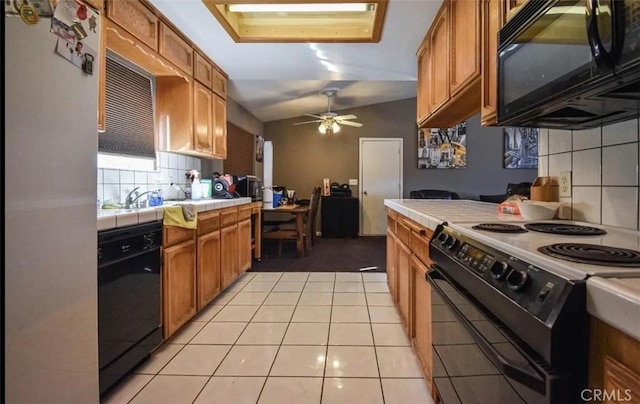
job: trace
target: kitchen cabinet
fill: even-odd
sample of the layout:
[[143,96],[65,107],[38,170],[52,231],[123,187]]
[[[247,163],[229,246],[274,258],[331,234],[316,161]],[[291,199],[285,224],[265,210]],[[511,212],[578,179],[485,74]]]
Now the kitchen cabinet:
[[213,69],[213,77],[212,90],[219,96],[223,99],[226,99],[227,91],[227,79],[224,74],[216,69]]
[[156,78],[156,108],[157,122],[160,135],[160,149],[163,150],[188,154],[195,153],[193,125],[194,119],[194,112],[193,79],[189,77],[167,76],[161,76]]
[[198,81],[194,81],[194,87],[193,91],[194,97],[194,116],[193,120],[194,148],[196,151],[208,154],[213,154],[213,112],[214,108],[213,95],[211,91]]
[[227,121],[226,100],[218,95],[214,93],[213,98],[213,155],[218,158],[222,159],[226,159],[227,155]]
[[163,334],[165,339],[172,335],[195,315],[197,309],[196,296],[196,253],[195,230],[186,229],[178,227],[165,227],[163,233],[163,275],[162,279],[163,301]]
[[193,73],[193,64],[194,58],[193,53],[193,49],[189,43],[164,22],[160,22],[159,29],[159,39],[158,50],[159,54],[180,68],[185,72],[190,75]]
[[596,318],[590,317],[589,375],[589,389],[603,391],[611,395],[603,402],[640,402],[640,349],[640,341],[624,333]]
[[411,336],[411,318],[412,284],[413,278],[410,273],[411,269],[410,267],[411,251],[409,247],[409,242],[410,232],[409,228],[402,223],[402,221],[398,221],[396,224],[397,237],[395,254],[396,264],[396,270],[397,302],[398,308],[403,324],[408,335]]
[[528,0],[504,0],[504,13],[505,23],[509,21],[520,9]]
[[198,216],[197,256],[196,276],[197,280],[197,309],[200,310],[203,308],[217,296],[220,291],[220,274],[221,264],[220,257],[221,245],[220,222],[220,215],[218,210],[204,212]]
[[98,11],[102,11],[104,8],[104,0],[82,0],[91,7]]
[[212,89],[213,77],[213,68],[210,62],[198,52],[194,52],[194,70],[193,74],[194,78],[202,84],[209,89]]
[[251,248],[252,230],[251,218],[252,212],[252,207],[249,205],[238,208],[238,276],[251,268],[252,262]]
[[418,126],[424,128],[452,127],[480,111],[480,92],[481,38],[480,38],[482,2],[473,2],[462,0],[445,0],[442,5],[421,45],[418,50],[418,105],[417,118]]
[[239,263],[238,254],[239,250],[238,241],[237,208],[226,208],[221,210],[221,261],[221,288],[224,289],[232,283],[239,275],[238,265]]
[[432,365],[433,361],[432,355],[433,351],[432,345],[431,308],[431,288],[425,276],[429,268],[414,255],[411,259],[411,272],[413,277],[414,295],[412,306],[413,317],[412,322],[414,324],[413,333],[411,340],[430,391],[433,391],[432,385],[433,377]]
[[397,291],[396,280],[397,276],[396,263],[396,256],[395,252],[396,248],[397,238],[391,229],[387,229],[386,256],[386,264],[387,282],[393,301],[397,303]]
[[158,30],[159,20],[155,13],[141,2],[137,0],[109,0],[106,5],[107,6],[106,13],[107,17],[125,29],[147,46],[155,51],[158,51]]
[[498,33],[504,23],[504,14],[503,7],[506,0],[489,0],[482,2],[482,56],[481,73],[482,77],[481,94],[482,105],[481,106],[481,125],[486,126],[495,125],[497,122],[497,88],[498,84],[497,69]]

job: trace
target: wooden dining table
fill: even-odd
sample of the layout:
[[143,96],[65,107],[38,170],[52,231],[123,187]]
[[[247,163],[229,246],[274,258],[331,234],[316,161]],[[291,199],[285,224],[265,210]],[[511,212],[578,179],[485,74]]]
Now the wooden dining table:
[[[280,216],[287,214],[295,215],[296,247],[297,257],[299,258],[305,255],[304,236],[304,217],[310,210],[310,206],[292,205],[282,205],[275,208],[263,208],[263,218],[265,218],[267,212],[272,212],[276,213]],[[269,220],[270,225],[281,221],[277,220]],[[289,222],[289,219],[284,219],[280,222],[284,223]]]

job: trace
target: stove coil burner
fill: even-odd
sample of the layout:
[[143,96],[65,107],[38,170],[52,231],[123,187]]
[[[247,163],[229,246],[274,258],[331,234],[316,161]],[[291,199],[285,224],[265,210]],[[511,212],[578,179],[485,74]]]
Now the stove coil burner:
[[573,243],[559,243],[537,248],[542,253],[552,257],[574,262],[595,265],[603,265],[619,267],[625,267],[640,268],[640,251],[600,245]]
[[528,231],[517,225],[506,224],[500,223],[483,223],[474,226],[471,228],[478,230],[501,233],[524,233]]
[[582,236],[587,236],[602,235],[607,234],[605,230],[599,228],[573,224],[551,223],[530,223],[523,225],[529,230],[538,232],[563,235]]

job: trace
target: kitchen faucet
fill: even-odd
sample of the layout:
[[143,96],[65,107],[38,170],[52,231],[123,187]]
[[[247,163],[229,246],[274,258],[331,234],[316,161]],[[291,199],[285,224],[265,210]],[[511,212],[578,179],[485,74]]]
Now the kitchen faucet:
[[[140,197],[154,191],[146,191],[140,194],[137,190],[141,187],[137,187],[130,191],[125,200],[125,208],[128,209],[132,208],[132,205],[136,204],[136,207],[139,207],[137,202]],[[135,197],[133,196],[135,193]]]

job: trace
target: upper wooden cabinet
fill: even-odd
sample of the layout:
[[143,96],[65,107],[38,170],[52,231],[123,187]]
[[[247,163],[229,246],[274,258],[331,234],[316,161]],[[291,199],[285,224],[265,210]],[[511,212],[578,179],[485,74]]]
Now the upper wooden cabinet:
[[418,51],[418,103],[417,120],[418,126],[428,128],[451,127],[468,118],[480,110],[480,96],[481,12],[483,1],[445,0],[434,20],[431,27]]
[[498,32],[503,25],[505,20],[505,15],[504,8],[505,0],[490,0],[482,2],[482,53],[481,74],[482,78],[481,93],[481,125],[486,126],[495,125],[497,122],[497,85],[498,87],[497,71]]
[[194,63],[193,49],[190,44],[163,22],[160,22],[160,36],[158,49],[160,54],[167,59],[186,72],[192,75],[193,69],[193,61]]
[[216,157],[223,159],[227,158],[227,123],[226,100],[216,94],[213,94],[213,154]]
[[193,139],[194,119],[194,87],[192,79],[173,76],[161,76],[156,78],[156,107],[157,125],[160,136],[160,149],[167,151],[178,152],[187,154],[195,151]]
[[108,0],[107,5],[107,17],[131,33],[139,40],[154,50],[158,51],[158,27],[159,21],[157,16],[148,8],[144,4],[137,0]]
[[82,0],[86,3],[93,8],[99,11],[102,11],[104,8],[104,0]]
[[226,100],[227,88],[227,78],[218,70],[214,69],[213,81],[212,86],[212,90],[222,98]]
[[205,57],[201,56],[199,52],[194,52],[194,72],[193,74],[194,78],[206,87],[210,89],[212,88],[213,78],[213,67]]
[[199,82],[194,81],[194,119],[193,123],[194,129],[194,147],[195,151],[209,154],[213,154],[213,114],[214,110],[213,95],[211,91]]

